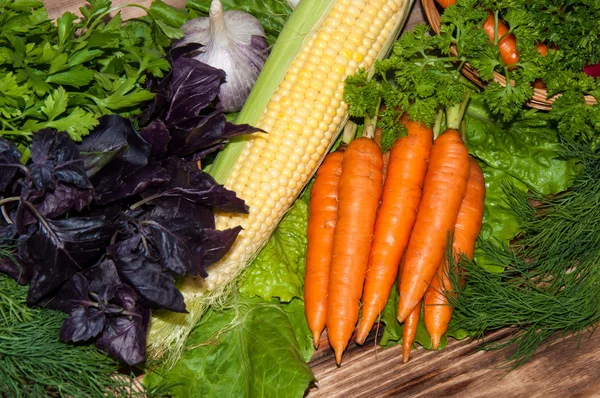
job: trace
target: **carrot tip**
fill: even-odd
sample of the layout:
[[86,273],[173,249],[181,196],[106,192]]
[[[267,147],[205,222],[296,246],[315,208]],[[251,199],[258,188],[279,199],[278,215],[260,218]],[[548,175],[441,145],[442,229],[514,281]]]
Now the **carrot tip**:
[[440,336],[434,335],[432,335],[430,336],[432,345],[432,349],[436,350],[439,348],[440,340]]
[[402,352],[402,361],[403,363],[407,363],[409,361],[410,355],[410,349],[407,350],[403,349]]
[[364,344],[365,340],[366,340],[367,334],[364,333],[359,330],[357,333],[355,340],[356,344],[360,345]]
[[340,346],[340,347],[334,349],[335,354],[335,358],[337,366],[340,366],[341,364],[344,348]]
[[313,341],[313,345],[315,349],[319,349],[318,348],[320,344],[320,340],[319,336],[315,335],[314,334]]

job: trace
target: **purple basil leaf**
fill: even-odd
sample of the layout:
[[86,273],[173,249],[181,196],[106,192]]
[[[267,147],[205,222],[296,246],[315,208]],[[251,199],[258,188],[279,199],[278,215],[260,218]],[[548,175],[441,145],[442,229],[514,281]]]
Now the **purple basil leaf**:
[[87,171],[96,173],[91,178],[97,197],[101,197],[105,193],[112,191],[120,186],[124,178],[137,172],[137,170],[147,164],[151,146],[143,140],[129,120],[117,115],[107,115],[99,118],[99,124],[79,145],[79,150],[84,153],[86,159],[91,156],[97,158],[99,153],[118,151],[118,154],[111,158],[102,168],[98,170],[99,164],[87,159],[87,165],[93,164],[97,166]]
[[145,126],[150,122],[161,117],[161,116],[169,105],[169,84],[171,80],[172,74],[170,71],[163,79],[159,81],[152,77],[146,79],[145,85],[146,89],[154,93],[155,94],[154,101],[149,104],[140,117],[140,125]]
[[148,221],[145,225],[151,232],[151,242],[159,254],[159,260],[163,269],[167,269],[177,274],[182,275],[188,274],[196,277],[202,273],[201,277],[207,277],[202,263],[203,259],[201,251],[201,230],[194,219],[186,218],[176,218],[171,220],[159,219]]
[[181,121],[176,125],[168,124],[169,129],[172,139],[169,145],[169,152],[178,156],[184,157],[206,147],[225,141],[221,137],[223,133],[225,125],[225,117],[221,109],[215,109],[207,115],[194,116],[185,121]]
[[51,219],[59,217],[72,210],[79,212],[89,205],[94,198],[93,189],[81,189],[75,186],[63,184],[59,182],[52,191],[48,192],[43,198],[42,202],[36,205],[39,213],[46,217]]
[[87,189],[91,188],[91,184],[85,172],[84,165],[77,147],[68,134],[48,129],[43,129],[34,134],[32,138],[31,151],[31,157],[32,163],[30,167],[31,179],[38,190],[44,190],[53,189],[57,181],[61,181],[81,188]]
[[31,151],[31,160],[35,163],[45,163],[64,164],[74,160],[81,159],[78,148],[66,132],[58,132],[51,129],[43,129],[34,134],[32,138]]
[[162,200],[167,199],[180,198],[195,204],[205,206],[211,208],[218,208],[225,211],[247,213],[248,209],[245,205],[244,201],[236,196],[235,192],[229,190],[218,184],[209,174],[204,172],[198,168],[196,163],[191,161],[187,161],[183,159],[173,157],[163,162],[163,166],[167,169],[171,179],[168,184],[161,187],[162,192],[155,190],[145,193],[144,197],[154,196],[152,203],[160,206]]
[[84,168],[89,178],[91,178],[94,176],[114,159],[118,157],[123,155],[127,150],[129,146],[123,145],[111,150],[100,151],[94,152],[81,152],[81,155],[84,162]]
[[[229,138],[246,134],[259,133],[265,133],[263,129],[256,128],[246,124],[237,125],[227,122],[218,125],[203,122],[202,126],[190,127],[189,132],[180,148],[174,151],[175,155],[184,157],[193,153],[193,160],[197,161],[202,159],[210,153],[220,150],[227,143]],[[176,128],[171,130],[174,135],[178,137],[179,128]]]
[[165,309],[176,312],[186,312],[183,296],[175,286],[175,280],[171,275],[163,271],[158,263],[146,256],[133,254],[126,255],[124,254],[115,259],[120,277],[125,283],[129,284],[144,301],[153,307]]
[[54,188],[55,184],[54,167],[49,164],[39,163],[35,163],[29,166],[32,181],[35,186],[38,190],[49,190]]
[[220,260],[229,250],[233,244],[239,233],[242,229],[240,225],[236,227],[224,230],[204,229],[202,239],[199,244],[203,249],[203,265],[206,267]]
[[137,295],[133,289],[133,288],[128,285],[121,285],[117,290],[114,300],[115,303],[124,309],[128,311],[134,311],[136,306],[137,300]]
[[163,184],[169,181],[170,177],[166,169],[164,169],[158,161],[150,161],[148,164],[138,169],[135,173],[124,177],[121,184],[114,190],[96,195],[96,203],[103,205],[109,203],[139,194],[144,191],[150,186]]
[[257,133],[255,132],[267,133],[263,130],[246,124],[235,124],[230,122],[226,122],[224,130],[222,136],[224,138],[230,138],[246,134]]
[[89,285],[89,292],[93,293],[97,296],[99,301],[105,303],[114,298],[117,290],[122,284],[113,261],[106,258],[103,262],[84,271],[83,274],[88,281]]
[[169,96],[170,106],[165,116],[166,125],[176,125],[191,117],[197,116],[206,108],[217,99],[220,87],[225,78],[225,71],[214,68],[199,61],[183,57],[181,57],[172,63],[172,73],[169,90]]
[[169,51],[168,58],[170,61],[172,63],[182,56],[193,57],[197,51],[201,51],[203,45],[199,43],[192,43],[190,42],[180,46],[177,42],[177,46],[173,45]]
[[58,181],[62,182],[66,184],[70,184],[82,189],[91,189],[92,185],[87,175],[84,167],[84,163],[82,159],[78,159],[65,164],[59,164],[55,167],[54,172]]
[[35,269],[28,293],[27,302],[33,304],[57,288],[76,273],[88,268],[96,263],[104,253],[106,245],[110,240],[115,230],[115,225],[100,218],[83,217],[79,218],[75,217],[62,220],[49,220],[40,216],[39,230],[27,240],[28,251],[32,261],[36,263]]
[[146,344],[146,335],[150,314],[150,309],[139,309],[138,315],[134,316],[121,315],[107,320],[105,329],[101,336],[96,341],[96,346],[127,365],[132,366],[140,363],[145,360]]
[[162,159],[166,154],[168,145],[171,140],[171,137],[169,131],[163,122],[159,120],[153,120],[150,124],[142,129],[140,133],[143,139],[151,145],[151,157],[158,159]]
[[20,263],[17,257],[0,257],[0,272],[9,276],[22,285],[29,283],[33,273],[33,267],[26,263]]
[[93,307],[81,307],[74,309],[64,321],[60,330],[60,340],[66,342],[72,341],[73,342],[87,341],[99,335],[105,327],[106,317],[104,313]]
[[125,309],[117,305],[109,303],[105,306],[103,310],[106,315],[114,316],[115,315],[119,315],[123,313]]
[[20,159],[21,155],[14,144],[7,140],[0,138],[0,194],[5,192],[10,185],[20,169]]
[[39,305],[68,313],[72,312],[76,308],[89,306],[91,302],[89,298],[89,285],[87,279],[79,273],[75,273],[69,280],[64,283],[53,297],[46,299],[42,299]]
[[186,218],[192,219],[202,228],[215,228],[215,218],[213,212],[207,207],[197,205],[183,198],[164,198],[157,202],[155,206],[150,213],[149,217],[153,219],[158,218],[163,219]]
[[[197,205],[201,205],[212,208],[217,208],[226,211],[242,213],[248,213],[248,209],[243,200],[237,197],[236,193],[216,184],[209,187],[187,188],[176,187],[160,193],[153,200],[155,203],[163,198],[181,198],[189,201]],[[207,178],[211,178],[207,173]]]

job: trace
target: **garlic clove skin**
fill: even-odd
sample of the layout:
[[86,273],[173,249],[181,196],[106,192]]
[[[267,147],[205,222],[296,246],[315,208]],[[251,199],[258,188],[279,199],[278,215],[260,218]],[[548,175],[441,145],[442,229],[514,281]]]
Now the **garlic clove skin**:
[[268,45],[263,27],[258,19],[246,12],[234,10],[223,11],[220,0],[212,0],[209,16],[194,19],[187,22],[182,26],[185,37],[172,46],[177,47],[193,43],[198,43],[204,46],[195,52],[193,58],[226,72],[226,82],[221,85],[219,96],[225,112],[235,112],[239,111],[249,94],[268,56]]

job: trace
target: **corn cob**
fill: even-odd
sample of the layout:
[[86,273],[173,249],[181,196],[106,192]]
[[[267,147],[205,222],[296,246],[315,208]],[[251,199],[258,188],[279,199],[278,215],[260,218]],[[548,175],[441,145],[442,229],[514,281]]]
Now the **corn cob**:
[[314,173],[347,119],[347,104],[343,101],[344,79],[362,68],[371,70],[375,60],[385,56],[403,25],[413,0],[303,0],[294,12],[281,34],[252,92],[236,122],[255,125],[269,134],[259,133],[229,145],[218,157],[210,172],[220,182],[243,198],[249,206],[249,215],[217,214],[216,220],[217,230],[240,225],[244,228],[229,252],[223,259],[208,269],[209,277],[204,280],[187,280],[181,288],[189,314],[164,314],[152,320],[149,338],[149,355],[157,358],[169,350],[175,359],[189,332],[199,319],[206,307],[224,297],[230,284],[265,244],[280,220]]

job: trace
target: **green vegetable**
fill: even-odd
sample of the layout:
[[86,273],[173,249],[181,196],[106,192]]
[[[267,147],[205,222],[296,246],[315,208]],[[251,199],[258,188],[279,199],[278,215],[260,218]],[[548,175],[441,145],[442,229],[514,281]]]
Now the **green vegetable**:
[[521,232],[517,241],[510,246],[490,240],[481,242],[480,246],[488,263],[504,269],[502,273],[491,273],[472,263],[463,264],[467,270],[468,287],[455,298],[450,297],[451,302],[456,308],[454,316],[456,323],[482,337],[485,330],[514,327],[516,333],[508,339],[485,345],[485,349],[495,349],[514,344],[516,349],[510,357],[514,366],[521,366],[531,357],[542,343],[555,336],[592,330],[600,319],[600,249],[600,234],[598,229],[600,190],[598,179],[600,172],[600,150],[592,150],[585,145],[564,142],[562,146],[561,156],[568,158],[578,158],[582,168],[569,190],[556,196],[546,196],[539,192],[524,192],[509,185],[504,186],[506,205],[518,219]]
[[134,375],[123,375],[115,377],[119,368],[117,363],[109,357],[92,346],[68,345],[58,340],[59,331],[66,315],[55,311],[37,308],[29,308],[25,303],[27,289],[0,273],[0,352],[0,397],[26,397],[30,398],[63,396],[104,398],[109,390],[112,396],[130,396],[138,394],[126,392],[132,387],[137,385]]
[[[572,57],[574,64],[565,61],[573,51],[551,49],[545,58],[539,53],[535,44],[543,40],[551,44],[553,39],[583,45],[585,49],[582,53],[590,54],[590,62],[600,56],[600,48],[597,28],[578,34],[580,27],[570,28],[571,22],[577,25],[583,14],[574,8],[590,9],[589,15],[596,15],[600,10],[587,2],[548,1],[516,2],[512,0],[458,0],[456,5],[444,9],[440,34],[431,36],[427,24],[417,25],[413,32],[407,32],[395,43],[394,50],[389,58],[376,62],[375,78],[369,82],[365,70],[347,79],[344,99],[349,105],[349,115],[361,118],[366,115],[373,116],[380,98],[390,110],[381,114],[378,124],[383,128],[382,142],[387,142],[405,134],[398,120],[398,113],[408,112],[410,118],[432,125],[440,108],[455,105],[464,99],[467,85],[479,91],[459,72],[467,63],[476,70],[486,86],[481,92],[481,104],[497,121],[508,122],[521,118],[525,103],[530,100],[534,92],[531,83],[541,78],[547,85],[549,95],[562,94],[554,103],[548,117],[556,124],[561,135],[593,146],[600,142],[600,105],[587,105],[583,95],[590,95],[600,101],[600,81],[588,76],[580,69],[574,68],[584,62],[581,54]],[[520,60],[516,67],[510,69],[503,63],[497,45],[492,44],[481,26],[488,14],[486,9],[491,9],[508,22],[512,33],[516,35]],[[570,21],[569,27],[559,32],[548,32],[543,18],[562,6],[566,12],[556,17]],[[494,71],[504,75],[511,84],[503,86],[494,81]],[[587,28],[593,19],[588,19],[580,25]],[[450,51],[452,45],[459,53],[455,57]],[[559,31],[561,23],[555,23],[552,28]]]
[[[169,392],[175,397],[302,397],[309,383],[315,379],[306,362],[312,353],[306,348],[311,346],[311,340],[304,316],[303,307],[298,300],[282,305],[277,302],[270,303],[256,298],[252,299],[237,295],[226,310],[209,309],[188,339],[185,352],[175,366],[171,370],[160,369],[147,375],[143,381],[146,386],[152,388],[165,381],[173,386]],[[300,344],[297,338],[299,332],[302,336]]]
[[482,97],[474,94],[467,110],[465,120],[465,141],[470,153],[491,167],[505,172],[526,184],[530,188],[545,194],[555,194],[568,188],[575,173],[574,168],[574,160],[568,160],[560,159],[558,155],[560,148],[557,138],[557,133],[547,113],[531,110],[523,113],[511,123],[502,123],[485,110]]
[[258,296],[267,300],[273,297],[277,297],[284,302],[288,302],[294,298],[303,298],[303,281],[305,269],[305,261],[307,240],[306,233],[308,218],[308,195],[305,194],[302,198],[298,199],[279,224],[266,245],[258,255],[242,278],[240,287],[240,291],[252,296]]
[[[73,140],[78,141],[96,125],[99,116],[115,113],[128,117],[139,113],[143,104],[155,96],[143,87],[147,76],[162,77],[169,69],[169,63],[163,56],[172,39],[180,38],[182,33],[178,28],[177,11],[158,0],[148,9],[137,4],[125,5],[112,8],[109,0],[89,0],[88,7],[81,7],[83,18],[79,19],[68,11],[55,22],[49,20],[43,4],[37,1],[20,0],[0,2],[0,135],[25,145],[29,142],[32,133],[45,127],[68,132]],[[149,15],[123,23],[119,12],[114,18],[106,19],[107,15],[128,6],[143,8]]]

